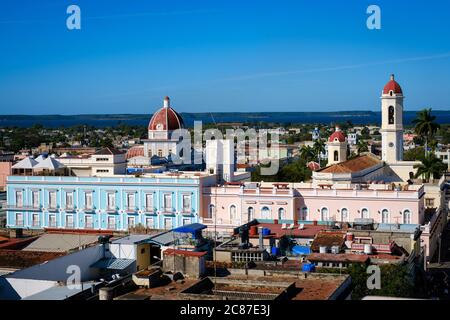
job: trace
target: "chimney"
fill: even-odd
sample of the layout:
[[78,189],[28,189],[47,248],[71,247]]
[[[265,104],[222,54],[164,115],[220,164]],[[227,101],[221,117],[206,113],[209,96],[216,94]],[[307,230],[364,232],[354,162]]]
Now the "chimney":
[[167,95],[164,99],[164,108],[169,108],[170,106],[170,99]]

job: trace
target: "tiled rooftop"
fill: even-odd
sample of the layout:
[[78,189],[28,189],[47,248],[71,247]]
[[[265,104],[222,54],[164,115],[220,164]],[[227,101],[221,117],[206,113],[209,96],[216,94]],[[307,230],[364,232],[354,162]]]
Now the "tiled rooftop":
[[329,166],[317,171],[321,173],[349,173],[358,172],[372,167],[378,165],[382,161],[373,155],[367,154],[365,155],[359,156],[349,160]]

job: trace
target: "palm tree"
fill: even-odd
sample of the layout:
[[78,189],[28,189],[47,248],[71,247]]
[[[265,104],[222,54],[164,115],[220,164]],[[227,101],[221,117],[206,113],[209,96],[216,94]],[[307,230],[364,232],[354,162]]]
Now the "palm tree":
[[423,180],[428,181],[432,178],[433,179],[438,179],[446,170],[446,165],[438,158],[432,153],[428,154],[421,159],[421,164],[413,165],[417,170],[416,175],[415,173],[415,178],[422,177]]
[[437,131],[441,126],[435,122],[436,117],[431,114],[432,108],[420,110],[417,114],[417,118],[412,121],[415,125],[415,130],[414,128],[415,133],[422,137],[425,141],[425,156],[427,153],[428,143],[433,137]]
[[314,158],[314,151],[312,147],[305,145],[301,148],[300,153],[300,157],[303,159],[307,162]]
[[367,152],[369,151],[369,147],[367,141],[363,140],[359,140],[357,144],[357,151],[358,155],[363,152]]
[[317,158],[319,165],[320,163],[320,155],[325,152],[325,144],[324,140],[320,139],[318,139],[314,142],[313,149],[314,153]]

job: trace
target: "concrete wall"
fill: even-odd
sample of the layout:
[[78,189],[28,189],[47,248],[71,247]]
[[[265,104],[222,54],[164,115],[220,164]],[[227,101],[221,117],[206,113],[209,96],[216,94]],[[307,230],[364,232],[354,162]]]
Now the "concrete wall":
[[173,254],[168,255],[164,255],[163,262],[163,269],[167,271],[180,272],[184,275],[195,278],[199,277],[205,273],[204,257],[196,257]]
[[6,187],[6,180],[8,175],[11,175],[12,171],[11,166],[12,168],[12,162],[0,162],[0,191],[4,191]]

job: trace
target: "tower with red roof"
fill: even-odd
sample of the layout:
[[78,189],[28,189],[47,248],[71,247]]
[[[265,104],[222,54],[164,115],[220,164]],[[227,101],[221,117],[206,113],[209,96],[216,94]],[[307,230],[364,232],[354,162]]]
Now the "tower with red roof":
[[341,130],[337,125],[335,131],[329,138],[327,143],[328,151],[328,166],[334,164],[342,162],[347,160],[347,142],[345,134]]
[[395,163],[403,160],[403,102],[404,98],[401,86],[394,80],[394,75],[391,75],[390,81],[384,86],[381,97],[382,111],[382,123],[380,131],[382,135],[382,160],[388,163]]

